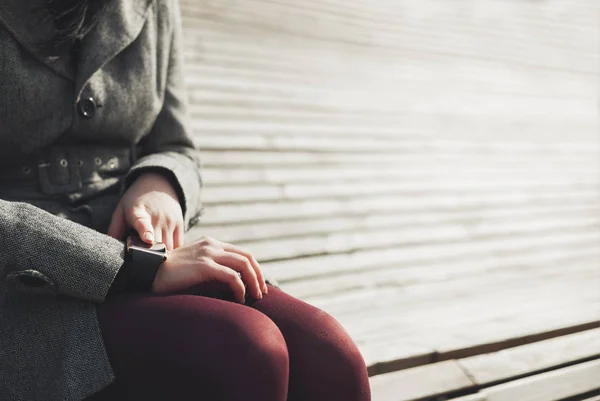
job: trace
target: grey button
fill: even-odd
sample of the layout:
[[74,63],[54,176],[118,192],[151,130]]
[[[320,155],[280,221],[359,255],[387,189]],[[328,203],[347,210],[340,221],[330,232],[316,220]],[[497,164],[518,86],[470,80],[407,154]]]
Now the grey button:
[[94,163],[98,166],[99,166],[103,163],[102,162],[101,158],[97,157],[94,159]]
[[31,174],[32,170],[29,166],[25,166],[22,168],[22,172],[26,175],[27,175]]
[[59,162],[62,167],[67,167],[68,165],[68,161],[65,159],[61,159],[60,162]]
[[89,98],[84,98],[79,100],[78,106],[80,114],[85,118],[92,118],[95,114],[97,106],[95,101],[93,97],[87,97]]

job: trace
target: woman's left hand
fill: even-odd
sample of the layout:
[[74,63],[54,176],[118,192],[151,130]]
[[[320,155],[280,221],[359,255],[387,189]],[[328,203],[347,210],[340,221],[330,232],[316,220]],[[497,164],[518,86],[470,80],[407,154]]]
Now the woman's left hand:
[[124,194],[114,211],[108,231],[108,235],[120,240],[129,226],[135,229],[142,240],[149,244],[156,242],[163,242],[170,251],[183,245],[184,237],[184,226],[182,209],[175,191],[166,177],[156,173],[144,173],[136,179]]

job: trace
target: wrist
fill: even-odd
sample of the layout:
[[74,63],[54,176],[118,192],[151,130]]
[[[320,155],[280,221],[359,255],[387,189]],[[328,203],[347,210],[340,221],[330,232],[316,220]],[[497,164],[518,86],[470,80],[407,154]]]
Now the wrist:
[[142,188],[146,191],[157,191],[165,193],[179,202],[180,201],[176,186],[174,182],[169,178],[168,171],[152,170],[142,172],[131,182],[129,187],[138,186]]
[[131,291],[142,292],[147,292],[152,290],[155,279],[159,269],[168,257],[168,251],[163,243],[155,243],[151,245],[142,242],[136,234],[128,237],[126,245],[126,254],[124,266],[127,271],[127,283],[126,288]]

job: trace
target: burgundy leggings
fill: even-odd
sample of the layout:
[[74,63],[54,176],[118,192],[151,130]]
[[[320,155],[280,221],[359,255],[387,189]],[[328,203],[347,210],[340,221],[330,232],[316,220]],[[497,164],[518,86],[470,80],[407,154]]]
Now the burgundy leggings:
[[271,286],[263,299],[242,305],[227,301],[223,292],[209,286],[201,286],[184,294],[170,295],[131,294],[119,295],[98,308],[100,324],[109,357],[117,380],[87,401],[153,400],[188,401],[370,401],[370,389],[364,360],[345,330],[330,315]]

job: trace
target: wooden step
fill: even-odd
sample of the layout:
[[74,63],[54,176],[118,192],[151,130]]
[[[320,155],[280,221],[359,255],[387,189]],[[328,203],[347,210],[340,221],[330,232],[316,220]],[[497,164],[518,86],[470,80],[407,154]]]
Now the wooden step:
[[469,391],[477,386],[488,385],[494,382],[510,380],[522,376],[532,375],[538,372],[598,356],[600,352],[600,330],[594,329],[516,347],[493,353],[480,355],[474,357],[437,363],[376,376],[371,378],[373,401],[407,401],[461,391]]
[[[479,387],[488,387],[498,382],[515,380],[523,377],[532,376],[531,380],[535,380],[537,373],[551,369],[560,371],[560,367],[594,358],[600,357],[600,329],[593,329],[506,349],[501,351],[455,360],[446,361],[374,376],[370,379],[373,401],[411,401],[458,392],[475,391]],[[487,389],[483,389],[480,394],[459,399],[465,401],[472,398],[485,397]],[[514,400],[522,400],[525,393],[519,393]],[[578,393],[585,393],[587,387],[574,390]],[[490,389],[491,393],[497,392],[497,387],[495,391]]]

